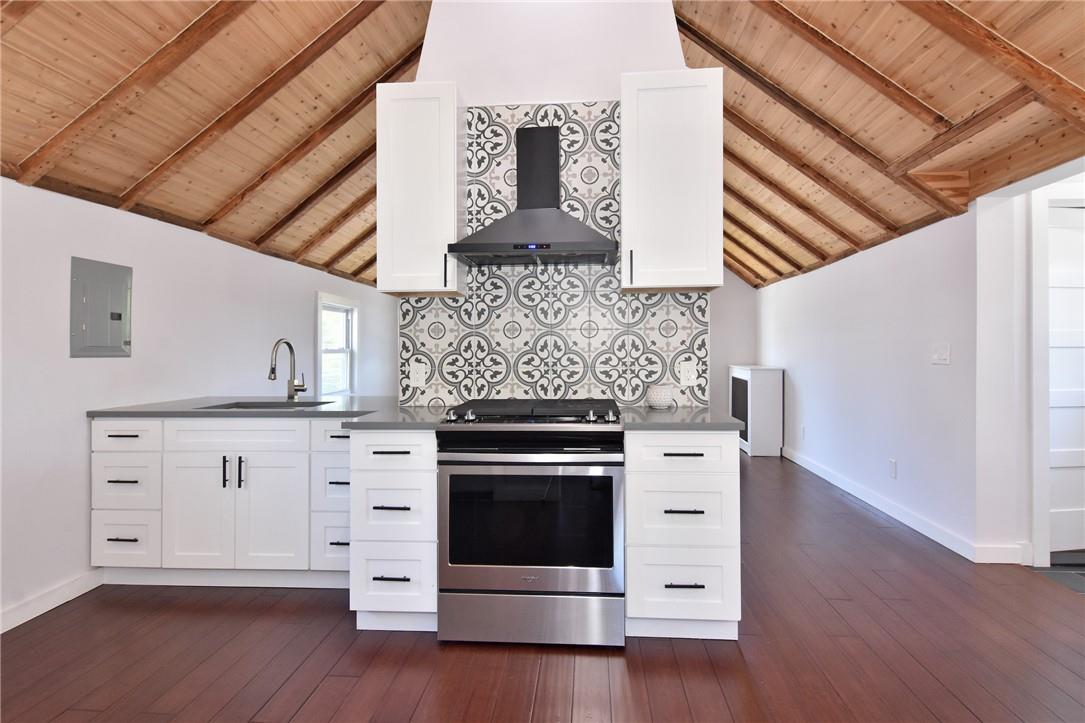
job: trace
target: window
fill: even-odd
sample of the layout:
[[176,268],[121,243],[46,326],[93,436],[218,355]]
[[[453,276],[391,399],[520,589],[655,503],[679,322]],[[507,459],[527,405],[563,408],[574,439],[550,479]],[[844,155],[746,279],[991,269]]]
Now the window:
[[354,346],[354,311],[352,307],[334,303],[322,302],[319,308],[320,387],[318,391],[320,395],[335,394],[350,394],[352,389]]

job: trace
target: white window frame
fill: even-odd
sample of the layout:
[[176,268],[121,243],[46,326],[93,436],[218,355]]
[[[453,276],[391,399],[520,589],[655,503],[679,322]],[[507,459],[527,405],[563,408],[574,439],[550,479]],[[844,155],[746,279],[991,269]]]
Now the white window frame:
[[[315,313],[315,327],[316,395],[320,397],[330,394],[338,396],[347,396],[355,394],[359,378],[358,373],[358,357],[360,303],[356,300],[324,292],[318,292]],[[323,364],[322,311],[326,306],[341,308],[350,311],[350,319],[348,331],[348,371],[349,377],[347,390],[328,393],[322,388],[323,382],[322,368]]]

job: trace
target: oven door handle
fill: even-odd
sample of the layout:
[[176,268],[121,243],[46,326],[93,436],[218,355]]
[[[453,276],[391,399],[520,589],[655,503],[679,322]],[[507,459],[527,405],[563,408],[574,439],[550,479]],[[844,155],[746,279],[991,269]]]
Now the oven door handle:
[[624,454],[620,452],[600,453],[552,453],[548,452],[492,453],[474,451],[476,452],[437,452],[438,463],[501,464],[555,465],[566,464],[610,464],[622,465],[624,461]]

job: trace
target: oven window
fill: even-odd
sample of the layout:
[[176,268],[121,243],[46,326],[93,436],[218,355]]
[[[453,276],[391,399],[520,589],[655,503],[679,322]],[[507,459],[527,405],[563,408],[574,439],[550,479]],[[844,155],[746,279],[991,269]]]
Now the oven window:
[[478,565],[612,568],[613,564],[613,478],[608,476],[568,475],[487,475],[451,474],[449,481],[449,562],[454,565]]

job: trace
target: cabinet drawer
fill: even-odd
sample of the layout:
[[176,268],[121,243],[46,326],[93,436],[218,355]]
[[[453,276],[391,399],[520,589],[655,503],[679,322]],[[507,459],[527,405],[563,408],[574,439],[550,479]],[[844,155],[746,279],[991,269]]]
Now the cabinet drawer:
[[95,566],[128,567],[161,567],[161,513],[157,511],[93,510],[91,517],[91,564]]
[[350,512],[350,482],[349,453],[343,453],[315,453],[311,455],[310,468],[310,509],[314,511],[337,512]]
[[352,610],[400,612],[437,612],[437,560],[436,543],[366,542],[353,542],[350,553],[350,606]]
[[699,472],[738,472],[738,437],[736,432],[630,432],[625,435],[625,466],[630,471]]
[[627,552],[627,617],[644,618],[718,620],[740,620],[740,554],[738,548],[694,549],[644,547],[628,547]]
[[421,469],[436,470],[436,437],[433,431],[424,432],[369,432],[352,434],[351,443],[351,468],[367,470],[416,470]]
[[93,451],[157,451],[162,449],[163,427],[163,420],[131,419],[98,419],[92,421],[91,447]]
[[350,431],[340,428],[344,419],[336,419],[332,420],[310,420],[310,447],[311,451],[335,452],[349,453],[350,445]]
[[258,451],[307,451],[309,444],[309,420],[265,418],[255,419],[195,419],[169,419],[165,421],[164,432],[165,449],[169,451],[221,451],[225,452]]
[[677,474],[630,472],[626,478],[626,537],[628,545],[663,546],[704,546],[709,547],[736,546],[740,543],[739,482],[737,473],[717,474]]
[[310,569],[315,570],[340,570],[345,571],[349,569],[350,533],[349,513],[343,512],[313,512],[310,517]]
[[137,509],[152,510],[161,508],[162,486],[162,455],[157,452],[94,452],[91,456],[92,496],[92,507],[99,509]]
[[413,472],[356,471],[351,474],[351,540],[396,541],[437,541],[437,474],[431,471]]

